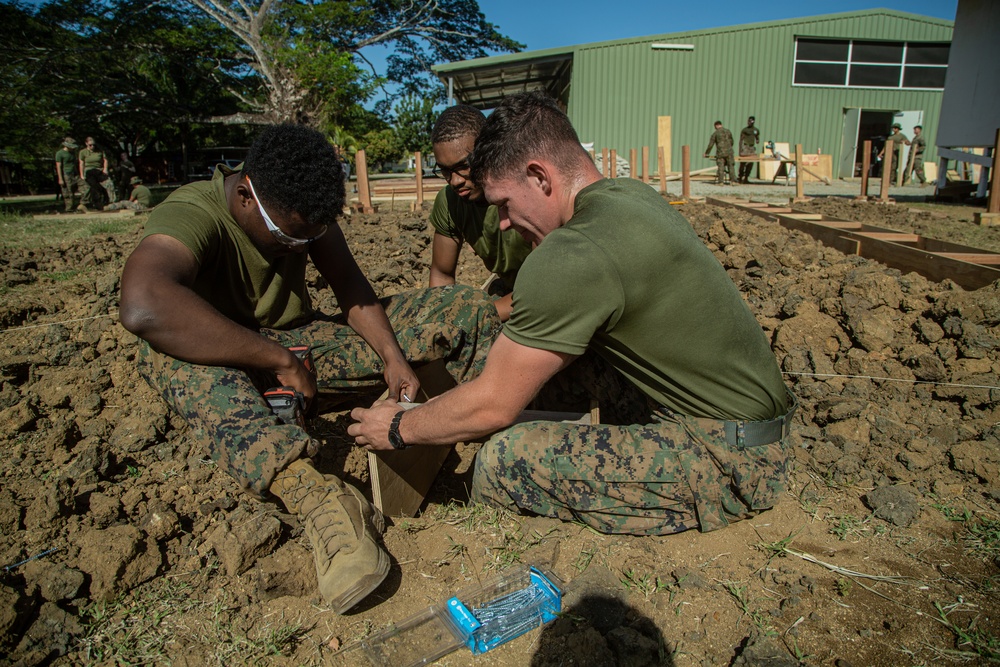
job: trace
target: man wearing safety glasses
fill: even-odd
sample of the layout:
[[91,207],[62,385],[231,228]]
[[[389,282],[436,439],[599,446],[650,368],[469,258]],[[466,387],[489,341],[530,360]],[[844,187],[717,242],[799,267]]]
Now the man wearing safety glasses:
[[[208,436],[211,457],[252,494],[276,496],[291,513],[299,515],[313,547],[320,592],[329,607],[341,614],[374,590],[388,573],[389,558],[376,540],[385,523],[358,490],[332,475],[321,474],[310,464],[319,444],[298,424],[279,421],[261,395],[275,385],[291,387],[311,403],[319,390],[350,392],[387,387],[392,398],[414,397],[420,384],[410,365],[442,358],[456,382],[477,376],[501,324],[486,294],[467,287],[417,291],[379,300],[351,254],[337,220],[345,204],[343,173],[333,148],[321,134],[303,126],[283,125],[266,128],[253,144],[240,171],[219,165],[212,180],[182,186],[152,212],[139,245],[128,259],[122,275],[120,317],[123,325],[143,340],[138,359],[141,374],[188,423]],[[304,274],[310,259],[332,289],[341,313],[330,317],[313,309]],[[288,347],[309,345],[316,365],[313,374]]]
[[470,178],[468,159],[479,132],[486,120],[482,112],[470,105],[455,105],[443,111],[436,122],[432,132],[432,146],[436,161],[435,172],[449,184],[436,195],[429,221],[434,229],[429,285],[433,287],[455,284],[458,261],[463,244],[467,243],[489,271],[497,276],[487,289],[496,299],[494,304],[503,322],[510,317],[515,277],[533,247],[513,230],[501,231],[497,208],[486,201],[482,191]]

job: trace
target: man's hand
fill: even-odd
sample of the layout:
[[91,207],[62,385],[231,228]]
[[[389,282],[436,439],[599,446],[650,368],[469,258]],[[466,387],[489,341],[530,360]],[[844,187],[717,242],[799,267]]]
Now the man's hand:
[[706,153],[702,156],[707,159],[711,157],[709,153]]
[[376,402],[369,408],[356,408],[351,411],[351,418],[356,421],[348,427],[348,434],[354,438],[357,444],[371,451],[390,451],[394,449],[388,439],[389,428],[394,417],[401,408],[395,401],[381,400]]
[[404,402],[414,402],[420,387],[420,381],[408,363],[404,360],[386,363],[384,376],[388,389],[388,396]]
[[303,364],[293,352],[289,351],[284,363],[279,367],[274,369],[279,386],[288,386],[302,394],[305,400],[307,410],[316,396],[317,390],[317,383],[315,375],[305,368]]

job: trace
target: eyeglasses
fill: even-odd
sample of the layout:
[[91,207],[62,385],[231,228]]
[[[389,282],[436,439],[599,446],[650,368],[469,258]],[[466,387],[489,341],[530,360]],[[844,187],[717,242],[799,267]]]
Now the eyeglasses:
[[435,164],[432,173],[436,176],[449,180],[453,174],[459,174],[467,177],[470,167],[468,161],[470,154],[457,163],[451,166],[447,166],[439,164]]
[[247,182],[256,201],[260,212],[270,233],[282,244],[289,247],[299,247],[311,243],[324,235],[328,230],[328,226],[324,225],[322,231],[314,237],[307,239],[302,239],[290,236],[284,233],[272,220],[265,210],[260,199],[257,195],[249,178],[247,178]]

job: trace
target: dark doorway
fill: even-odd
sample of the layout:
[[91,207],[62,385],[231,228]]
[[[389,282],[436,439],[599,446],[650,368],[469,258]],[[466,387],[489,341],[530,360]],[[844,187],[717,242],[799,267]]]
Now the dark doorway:
[[884,145],[894,119],[894,113],[890,111],[883,111],[861,110],[858,133],[857,146],[855,161],[856,166],[855,175],[860,177],[864,150],[864,141],[871,140],[870,168],[870,176],[881,176],[881,163],[877,162],[875,158]]

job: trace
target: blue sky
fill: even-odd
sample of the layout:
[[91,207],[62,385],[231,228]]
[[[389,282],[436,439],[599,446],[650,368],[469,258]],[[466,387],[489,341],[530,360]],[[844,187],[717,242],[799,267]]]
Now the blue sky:
[[502,33],[526,45],[526,50],[532,50],[567,46],[584,43],[815,15],[878,8],[885,8],[950,20],[955,18],[957,0],[906,0],[811,2],[762,2],[758,0],[617,0],[479,0],[479,6],[488,21],[497,26]]

